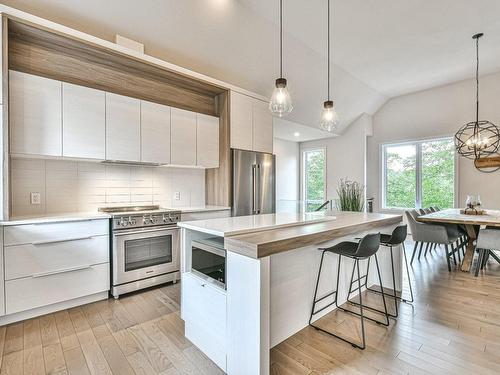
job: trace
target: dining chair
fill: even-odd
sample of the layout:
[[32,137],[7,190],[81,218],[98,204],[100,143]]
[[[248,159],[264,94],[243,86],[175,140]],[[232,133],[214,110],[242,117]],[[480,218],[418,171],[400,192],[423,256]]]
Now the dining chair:
[[436,224],[428,224],[417,221],[420,212],[414,209],[405,211],[406,217],[411,230],[413,240],[415,241],[414,249],[410,263],[411,266],[415,257],[418,245],[420,245],[419,254],[421,254],[423,245],[425,243],[432,243],[443,244],[445,247],[445,252],[448,268],[451,273],[451,263],[450,258],[454,257],[456,250],[457,252],[458,247],[454,247],[454,245],[460,236],[458,230],[454,230],[454,228]]
[[476,264],[475,275],[477,277],[480,269],[484,269],[488,259],[490,256],[494,259],[500,264],[500,257],[494,251],[500,251],[500,230],[487,227],[486,229],[480,229],[478,237],[476,243],[476,249],[478,250],[479,254],[478,260]]

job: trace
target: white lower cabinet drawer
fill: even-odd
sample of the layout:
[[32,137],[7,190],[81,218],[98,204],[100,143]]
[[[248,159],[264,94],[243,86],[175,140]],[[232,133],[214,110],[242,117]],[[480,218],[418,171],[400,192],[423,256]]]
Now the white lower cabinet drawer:
[[57,242],[88,238],[92,236],[105,235],[109,234],[109,219],[100,219],[98,220],[89,220],[73,222],[59,223],[49,223],[24,225],[6,226],[4,229],[4,246],[8,246],[24,244],[48,244]]
[[189,273],[183,273],[181,282],[183,297],[182,301],[183,317],[186,323],[186,337],[190,340],[220,367],[224,370],[226,369],[226,292]]
[[5,261],[5,279],[8,280],[51,273],[66,269],[104,263],[109,263],[109,237],[103,235],[76,240],[57,242],[27,244],[4,247]]
[[69,300],[105,291],[109,290],[110,274],[110,269],[109,262],[97,265],[90,266],[80,269],[75,269],[62,272],[6,281],[5,286],[6,308],[6,313],[10,314]]

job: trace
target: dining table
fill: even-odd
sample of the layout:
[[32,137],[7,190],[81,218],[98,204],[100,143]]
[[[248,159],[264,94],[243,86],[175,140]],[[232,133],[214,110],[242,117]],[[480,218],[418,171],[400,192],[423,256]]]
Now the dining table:
[[421,222],[434,224],[438,223],[457,224],[461,225],[466,229],[468,240],[466,247],[466,251],[461,266],[461,270],[465,272],[469,272],[471,268],[474,257],[475,249],[474,243],[477,238],[480,226],[496,227],[500,227],[500,210],[482,210],[483,214],[466,214],[460,209],[445,209],[439,211],[419,216],[417,220]]

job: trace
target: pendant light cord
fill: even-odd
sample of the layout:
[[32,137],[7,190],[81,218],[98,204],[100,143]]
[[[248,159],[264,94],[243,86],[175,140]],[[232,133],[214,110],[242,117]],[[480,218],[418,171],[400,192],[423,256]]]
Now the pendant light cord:
[[327,0],[327,93],[328,101],[330,101],[330,0]]
[[283,78],[283,0],[280,0],[279,5],[280,3],[280,78]]
[[479,38],[480,37],[476,38],[476,130],[479,124]]

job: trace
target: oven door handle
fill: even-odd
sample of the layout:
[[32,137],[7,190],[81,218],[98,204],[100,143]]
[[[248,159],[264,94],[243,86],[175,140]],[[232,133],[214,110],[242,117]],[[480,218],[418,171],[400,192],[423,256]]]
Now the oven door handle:
[[142,234],[153,233],[163,231],[178,231],[180,227],[169,227],[167,228],[159,228],[151,229],[139,230],[119,231],[114,231],[113,234],[115,237],[128,235],[133,234]]

